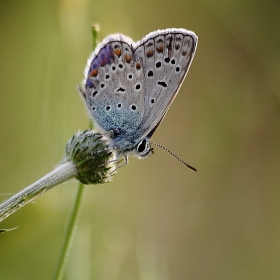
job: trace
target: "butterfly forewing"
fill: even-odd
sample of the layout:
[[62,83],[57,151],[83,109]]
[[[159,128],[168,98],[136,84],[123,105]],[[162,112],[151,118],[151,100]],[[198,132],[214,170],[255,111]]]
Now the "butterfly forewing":
[[135,58],[142,61],[144,70],[145,86],[145,106],[143,119],[139,127],[137,137],[141,138],[146,135],[157,126],[164,116],[176,95],[186,75],[194,55],[197,43],[197,37],[193,32],[181,29],[168,29],[166,30],[153,32],[149,34],[136,44]]

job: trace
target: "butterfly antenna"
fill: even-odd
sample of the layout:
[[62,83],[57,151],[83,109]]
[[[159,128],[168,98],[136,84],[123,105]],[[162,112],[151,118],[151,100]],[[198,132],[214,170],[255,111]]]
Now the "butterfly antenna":
[[150,142],[151,144],[161,148],[170,154],[178,160],[189,168],[195,171],[196,173],[197,171],[198,170],[185,162],[172,152],[163,146],[159,144],[151,142]]

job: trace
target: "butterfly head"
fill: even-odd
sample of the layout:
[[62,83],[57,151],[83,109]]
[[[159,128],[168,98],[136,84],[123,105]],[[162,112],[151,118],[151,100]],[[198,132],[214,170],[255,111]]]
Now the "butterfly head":
[[110,137],[112,141],[112,145],[117,151],[119,155],[129,155],[138,157],[140,159],[144,159],[149,156],[153,153],[153,149],[149,140],[150,139],[149,137],[145,137],[139,140],[134,141],[136,140],[128,139],[131,137],[126,137],[122,134],[117,135],[110,131]]

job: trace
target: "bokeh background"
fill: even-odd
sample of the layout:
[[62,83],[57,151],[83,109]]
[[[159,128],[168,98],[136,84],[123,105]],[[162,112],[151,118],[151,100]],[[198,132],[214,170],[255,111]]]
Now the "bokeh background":
[[[280,279],[280,77],[279,1],[249,0],[210,1],[202,0],[194,1],[172,0],[139,1],[67,0],[52,1],[46,0],[8,1],[0,0],[0,166],[1,178],[0,197],[2,201],[47,173],[63,158],[65,144],[75,132],[89,127],[87,111],[76,89],[82,79],[86,61],[92,49],[91,26],[95,21],[101,25],[99,40],[112,33],[121,32],[137,40],[153,30],[174,27],[181,27],[195,31],[199,38],[198,48],[191,68],[178,96],[152,140],[165,146],[199,170],[197,174],[163,151],[157,148],[155,155],[143,161],[132,158],[127,166],[120,169],[112,182],[102,185],[87,185],[83,198],[83,205],[66,272],[65,279],[131,280],[240,279]],[[0,228],[20,227],[16,230],[0,235],[0,279],[53,279],[63,241],[65,228],[70,215],[79,183],[73,180],[53,189],[3,222]]]

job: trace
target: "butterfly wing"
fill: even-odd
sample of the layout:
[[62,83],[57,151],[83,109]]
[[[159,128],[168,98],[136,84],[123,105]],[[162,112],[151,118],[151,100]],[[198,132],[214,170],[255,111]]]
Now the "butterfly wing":
[[141,41],[137,42],[135,46],[134,57],[136,61],[141,61],[144,71],[145,91],[144,110],[144,114],[137,131],[136,139],[146,136],[151,137],[167,112],[178,92],[185,78],[195,53],[198,39],[194,32],[183,29],[167,29],[153,32],[144,37]]
[[141,123],[144,113],[144,100],[145,100],[143,67],[140,63],[134,60],[134,57],[132,45],[135,44],[131,39],[120,34],[108,36],[97,48],[90,57],[85,72],[85,79],[83,82],[84,88],[81,92],[85,100],[91,114],[96,123],[105,131],[113,131],[115,135],[120,135],[128,139],[132,138]]

